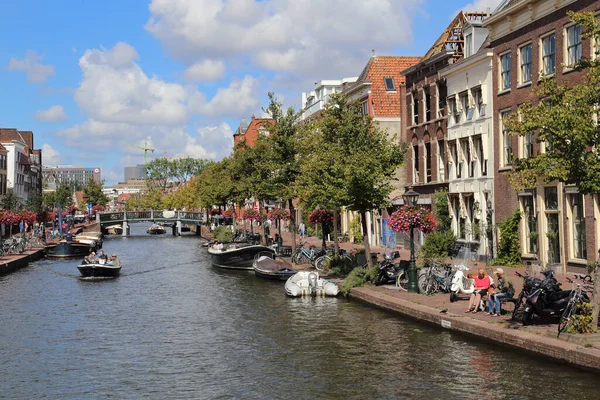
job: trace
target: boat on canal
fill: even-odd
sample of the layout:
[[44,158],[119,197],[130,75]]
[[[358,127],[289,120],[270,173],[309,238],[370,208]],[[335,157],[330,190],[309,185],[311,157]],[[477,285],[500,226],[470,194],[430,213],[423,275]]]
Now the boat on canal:
[[268,279],[281,280],[287,280],[298,272],[292,268],[291,264],[275,258],[275,254],[270,252],[259,252],[254,259],[253,266],[256,276]]
[[83,257],[91,253],[94,249],[94,247],[88,243],[81,243],[73,241],[68,241],[63,239],[59,243],[47,245],[45,248],[46,257],[51,258],[70,258]]
[[107,233],[107,234],[114,235],[120,235],[123,233],[123,229],[122,225],[116,224],[117,225],[112,225],[105,228]]
[[104,264],[98,263],[82,264],[77,267],[82,277],[115,277],[120,275],[121,267],[120,263],[117,262],[114,266],[105,262]]
[[162,226],[158,224],[153,224],[147,231],[148,234],[155,235],[164,234],[166,233],[166,229]]
[[274,253],[276,252],[272,249],[262,245],[240,244],[226,244],[228,245],[218,244],[220,245],[208,247],[208,252],[211,257],[211,263],[218,267],[228,269],[251,270],[253,269],[254,257],[261,252]]
[[337,296],[339,292],[337,284],[319,277],[318,273],[313,271],[300,271],[286,281],[285,286],[285,293],[289,296],[293,297],[312,296]]

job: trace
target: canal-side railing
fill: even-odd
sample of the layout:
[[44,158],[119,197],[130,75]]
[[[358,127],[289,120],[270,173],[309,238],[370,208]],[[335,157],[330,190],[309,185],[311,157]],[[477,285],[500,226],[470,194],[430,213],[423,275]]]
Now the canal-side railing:
[[127,221],[130,222],[155,221],[178,221],[190,223],[201,223],[204,219],[204,213],[200,212],[174,211],[157,211],[152,210],[148,211],[138,211],[116,212],[104,212],[98,213],[98,221],[102,225]]

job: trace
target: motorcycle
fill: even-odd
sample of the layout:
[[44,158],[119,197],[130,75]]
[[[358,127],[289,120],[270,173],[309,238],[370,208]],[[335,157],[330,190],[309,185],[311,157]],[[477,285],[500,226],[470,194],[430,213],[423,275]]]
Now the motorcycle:
[[[572,290],[561,290],[561,285],[554,277],[554,271],[543,271],[542,273],[545,277],[538,286],[534,288],[530,295],[526,298],[522,319],[523,325],[530,325],[533,321],[533,316],[536,315],[540,317],[555,318],[561,316],[569,301]],[[587,295],[583,295],[587,298]]]
[[404,265],[402,262],[398,264],[394,264],[394,259],[399,258],[399,252],[394,252],[389,255],[384,255],[383,260],[378,264],[379,269],[378,274],[375,280],[375,285],[378,286],[391,283],[396,284],[400,276],[406,274],[406,268],[400,265]]

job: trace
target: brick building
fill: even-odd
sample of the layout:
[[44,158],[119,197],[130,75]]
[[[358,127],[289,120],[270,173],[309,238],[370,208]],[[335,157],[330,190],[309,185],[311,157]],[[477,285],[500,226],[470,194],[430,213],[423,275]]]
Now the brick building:
[[[400,72],[420,61],[421,57],[399,56],[379,56],[373,55],[369,60],[355,83],[347,84],[343,91],[351,101],[359,101],[362,105],[363,113],[372,117],[375,124],[388,133],[390,140],[400,141],[402,137],[402,117],[404,110],[403,102],[404,102],[403,90],[405,78]],[[367,213],[367,224],[370,228],[369,236],[371,245],[379,245],[381,236],[381,226],[385,211],[380,212]],[[403,192],[406,180],[404,168],[400,168],[395,175],[395,189],[391,194],[391,199],[400,198]],[[354,212],[346,210],[341,213],[341,224],[342,232],[349,232],[349,225],[354,217]]]
[[234,148],[238,144],[240,140],[244,139],[249,146],[253,146],[260,134],[268,134],[268,130],[267,128],[268,124],[272,124],[273,120],[270,118],[256,118],[253,115],[249,124],[243,119],[233,135],[234,139]]
[[419,201],[422,204],[431,204],[431,197],[435,191],[448,188],[447,123],[447,113],[446,109],[447,93],[446,81],[440,74],[441,70],[459,61],[464,56],[464,42],[463,27],[471,21],[480,21],[488,14],[477,12],[466,13],[460,12],[419,63],[401,72],[406,78],[406,98],[405,105],[406,111],[404,140],[410,145],[406,161],[406,182],[421,194]]
[[520,232],[523,259],[538,260],[544,266],[560,270],[582,270],[588,262],[597,259],[599,223],[598,199],[581,195],[576,188],[557,183],[535,187],[518,193],[513,190],[503,172],[510,171],[515,157],[524,158],[544,151],[544,144],[536,142],[534,137],[510,137],[503,126],[503,118],[517,111],[519,105],[533,98],[533,92],[538,82],[546,77],[555,76],[559,85],[573,85],[582,81],[584,74],[569,67],[582,57],[590,57],[594,54],[593,43],[581,39],[581,27],[572,24],[566,14],[568,10],[597,12],[600,8],[600,1],[586,0],[559,0],[553,1],[513,0],[504,2],[504,8],[483,22],[490,32],[490,46],[493,50],[494,126],[494,187],[496,195],[494,201],[496,223],[506,219],[519,207],[522,213]]

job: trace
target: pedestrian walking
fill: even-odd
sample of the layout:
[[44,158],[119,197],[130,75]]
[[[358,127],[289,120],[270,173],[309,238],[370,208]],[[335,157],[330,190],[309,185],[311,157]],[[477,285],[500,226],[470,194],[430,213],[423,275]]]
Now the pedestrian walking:
[[306,231],[306,227],[304,223],[305,222],[301,222],[299,226],[299,231],[301,238],[304,238],[305,236]]

